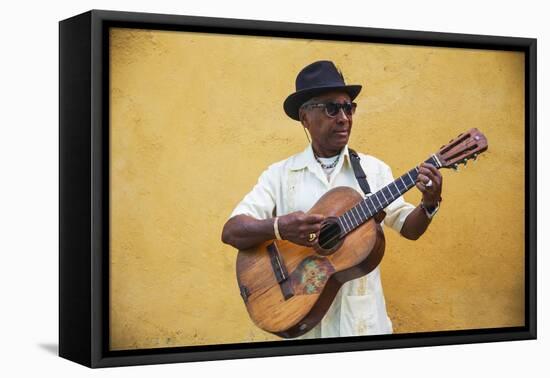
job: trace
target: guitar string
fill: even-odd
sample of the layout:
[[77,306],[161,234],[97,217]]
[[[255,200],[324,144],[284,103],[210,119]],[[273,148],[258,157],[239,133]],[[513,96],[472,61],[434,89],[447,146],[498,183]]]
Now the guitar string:
[[[337,228],[334,233],[331,232],[329,239],[324,241],[324,244],[330,243],[340,236],[341,232],[340,233]],[[393,198],[394,199],[389,203],[384,205],[382,200],[382,202],[376,197],[381,206],[381,210],[388,206],[397,198]],[[391,195],[393,197],[393,194],[389,188],[390,183],[385,187],[381,189],[376,193],[372,196],[376,196],[378,192],[382,192],[384,188],[387,188]],[[359,224],[354,227],[349,230],[350,231],[345,231],[345,226],[344,229],[345,234],[347,234],[355,229],[361,225]],[[345,213],[338,217],[343,219],[344,214],[349,213],[352,209],[356,207],[357,205],[352,208],[345,212]],[[373,217],[376,213],[370,215],[366,220],[361,223],[362,224],[364,223]],[[412,184],[409,188],[408,185],[405,185],[406,191],[412,188]],[[392,183],[398,188],[399,191],[399,187],[394,183],[398,180],[396,180]],[[371,211],[367,204],[367,208],[369,209],[369,214]],[[418,173],[417,168],[415,168],[416,172],[417,173]],[[375,209],[376,211],[376,207],[375,205]]]
[[[392,201],[387,204],[383,205],[384,202],[379,200],[376,193],[382,192],[384,196],[383,189],[387,188],[392,198],[394,196],[389,187],[392,183],[390,183],[369,197],[376,196],[377,201],[381,204],[381,210],[382,210],[391,204],[397,198],[393,198]],[[331,232],[329,239],[324,241],[325,244],[329,243],[333,241],[342,234],[337,230],[342,228],[338,227],[339,228],[335,230],[334,234]],[[412,188],[412,185],[409,187],[401,177],[393,181],[394,186],[397,187],[399,193],[399,188],[396,183],[400,178],[405,185],[405,192]],[[343,216],[351,211],[355,208],[359,205],[357,205],[350,209],[340,216],[338,218],[344,219]],[[352,228],[351,227],[349,231],[345,231],[345,226],[344,229],[344,233],[347,234],[355,229],[361,225],[357,224],[356,226]],[[365,221],[361,222],[362,225],[364,223],[373,217],[377,213],[374,213],[368,217]],[[418,173],[418,166],[413,169],[417,175]],[[408,174],[410,179],[412,179],[410,176],[410,171],[406,173]],[[369,214],[371,211],[367,204],[367,208],[369,209]],[[375,203],[371,199],[371,202]],[[359,213],[358,210],[355,211]],[[414,180],[412,183],[414,184]],[[376,205],[375,208],[376,211]]]
[[[337,231],[342,227],[338,227],[335,231],[330,233],[330,238],[329,236],[328,240],[324,240],[324,244],[330,243],[332,242],[340,236],[341,232]],[[352,231],[361,225],[359,223],[352,228],[350,228],[350,230],[346,232],[344,226],[344,230],[345,234],[346,234]],[[345,213],[338,217],[343,219],[344,214],[348,213],[353,210],[352,209],[356,207],[357,205],[352,208],[345,212]],[[372,214],[364,221],[360,223],[363,224],[374,216],[374,214]],[[388,204],[384,206],[383,205],[382,209],[388,206],[390,204]],[[367,204],[367,208],[369,209],[369,214],[371,211]],[[382,206],[382,201],[381,204]]]
[[[326,236],[329,237],[327,240],[324,240],[324,244],[331,243],[341,235],[341,233],[339,230],[343,229],[341,227],[337,227],[333,233],[332,231]],[[360,225],[358,223],[358,225],[352,228],[351,227],[349,231],[345,231],[345,227],[344,230],[344,234],[347,234],[352,231]],[[371,216],[361,223],[362,224],[372,218],[372,214]],[[343,215],[339,217],[338,218],[344,217],[343,216]],[[351,211],[351,210],[352,209],[348,210]]]
[[[339,227],[333,232],[332,232],[326,236],[330,235],[331,236],[327,239],[329,240],[324,240],[324,244],[330,243],[336,239],[340,236],[341,232],[337,230],[342,229]],[[344,234],[347,234],[355,229],[361,225],[359,224],[357,225],[349,230],[350,231],[345,231],[345,227],[344,230]],[[365,220],[365,221],[360,224],[362,224],[366,222],[371,219],[372,219],[373,215],[372,215]],[[339,217],[340,219],[343,215]]]
[[[354,230],[362,224],[373,218],[376,213],[377,213],[377,209],[375,205],[374,210],[375,212],[367,217],[364,221],[359,224],[355,225],[352,224],[353,227],[348,231],[346,231],[344,226],[344,233],[347,234]],[[336,229],[334,233],[329,234],[330,236],[328,240],[324,241],[325,244],[333,241],[340,236],[341,232]],[[378,200],[380,203],[381,207],[379,211],[387,207],[391,202],[387,204],[383,201],[382,202]],[[349,213],[355,208],[359,205],[357,205],[352,208],[345,212],[345,213],[338,217],[339,219],[343,219],[344,214]],[[369,214],[373,211],[372,209],[366,204]],[[379,191],[381,191],[385,188],[383,188]],[[356,209],[357,213],[359,211]],[[391,201],[395,200],[395,198]],[[392,191],[388,189],[391,192]],[[392,195],[393,197],[393,192]]]

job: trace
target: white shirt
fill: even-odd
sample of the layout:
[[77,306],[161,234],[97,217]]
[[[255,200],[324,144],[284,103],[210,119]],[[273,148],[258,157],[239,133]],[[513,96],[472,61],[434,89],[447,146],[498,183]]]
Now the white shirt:
[[[351,164],[347,145],[341,152],[339,161],[331,174],[329,182],[319,163],[315,159],[310,144],[304,151],[272,165],[262,173],[257,183],[232,212],[231,217],[244,213],[257,219],[265,219],[298,211],[307,212],[325,192],[337,186],[351,187],[363,194],[355,176]],[[392,323],[387,315],[380,275],[380,268],[378,267],[367,275],[347,282],[342,286],[326,314],[319,324],[300,338],[311,338],[387,334],[392,332]],[[358,153],[372,193],[394,181],[391,170],[388,165],[369,155]],[[415,207],[399,197],[385,209],[386,216],[382,225],[388,226],[399,232],[406,218]]]

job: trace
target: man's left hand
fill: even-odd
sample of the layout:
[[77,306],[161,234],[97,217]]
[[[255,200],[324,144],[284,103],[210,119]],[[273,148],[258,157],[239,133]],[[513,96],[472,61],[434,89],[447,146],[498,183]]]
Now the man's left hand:
[[417,178],[416,185],[423,195],[422,200],[425,206],[430,207],[436,207],[441,200],[442,182],[442,177],[438,169],[431,164],[427,163],[422,163],[419,167],[419,172]]

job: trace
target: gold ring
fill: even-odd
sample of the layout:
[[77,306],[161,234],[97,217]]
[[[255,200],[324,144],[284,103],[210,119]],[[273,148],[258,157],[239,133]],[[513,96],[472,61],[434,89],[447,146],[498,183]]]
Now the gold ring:
[[310,233],[309,236],[308,241],[311,242],[315,240],[317,236],[315,233]]

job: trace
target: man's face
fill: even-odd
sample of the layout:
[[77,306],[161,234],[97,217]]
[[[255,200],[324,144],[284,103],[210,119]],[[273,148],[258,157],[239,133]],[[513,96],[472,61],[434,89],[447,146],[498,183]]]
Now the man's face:
[[[348,142],[350,136],[352,125],[352,115],[347,115],[340,108],[338,114],[333,117],[329,116],[324,108],[308,108],[305,112],[303,120],[304,127],[308,129],[312,138],[313,147],[316,153],[321,156],[328,157],[336,155]],[[351,102],[349,95],[344,92],[331,92],[317,97],[313,100],[317,103],[335,102],[338,103]]]

